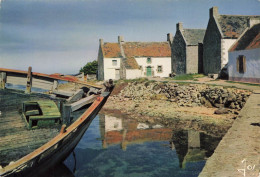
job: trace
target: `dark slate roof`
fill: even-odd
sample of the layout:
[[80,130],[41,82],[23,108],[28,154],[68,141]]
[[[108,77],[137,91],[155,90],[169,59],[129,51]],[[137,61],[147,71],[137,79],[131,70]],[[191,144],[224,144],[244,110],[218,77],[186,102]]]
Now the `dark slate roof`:
[[135,58],[134,57],[130,57],[128,58],[124,58],[123,61],[124,64],[126,69],[139,69],[139,66]]
[[255,25],[244,33],[244,35],[233,45],[229,51],[244,50],[259,48],[260,48],[260,24],[257,24]]
[[104,43],[103,47],[102,48],[104,57],[107,58],[118,58],[122,57],[120,47],[118,43]]
[[251,16],[233,15],[219,15],[218,18],[218,22],[220,26],[224,38],[235,38],[235,39],[239,37],[244,31],[247,27],[247,20],[251,18],[253,18],[260,19],[260,16]]
[[171,50],[170,46],[168,42],[124,42],[123,45],[124,52],[127,58],[128,57],[171,57]]
[[206,30],[204,29],[183,29],[183,31],[182,32],[187,43],[186,45],[198,45],[198,43],[202,43],[203,41],[203,40],[205,33]]

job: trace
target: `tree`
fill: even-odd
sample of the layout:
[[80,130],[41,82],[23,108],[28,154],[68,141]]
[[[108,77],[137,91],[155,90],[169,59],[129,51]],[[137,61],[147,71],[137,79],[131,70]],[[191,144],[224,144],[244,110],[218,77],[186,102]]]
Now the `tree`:
[[96,74],[98,67],[98,63],[95,59],[94,61],[90,62],[87,63],[84,67],[80,69],[80,72],[84,72],[84,75],[89,74]]

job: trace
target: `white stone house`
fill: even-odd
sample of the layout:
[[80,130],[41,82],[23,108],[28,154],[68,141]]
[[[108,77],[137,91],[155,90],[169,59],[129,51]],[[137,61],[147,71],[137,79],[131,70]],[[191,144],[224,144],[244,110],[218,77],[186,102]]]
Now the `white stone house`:
[[229,76],[229,80],[235,81],[250,82],[260,83],[260,23],[255,25],[246,31],[235,43],[229,50],[229,62],[228,66]]
[[116,80],[121,79],[131,79],[143,77],[168,77],[171,72],[171,50],[170,46],[168,42],[125,42],[122,36],[118,36],[118,43],[104,43],[102,39],[100,39],[100,43],[98,57],[98,80],[105,80],[112,79]]

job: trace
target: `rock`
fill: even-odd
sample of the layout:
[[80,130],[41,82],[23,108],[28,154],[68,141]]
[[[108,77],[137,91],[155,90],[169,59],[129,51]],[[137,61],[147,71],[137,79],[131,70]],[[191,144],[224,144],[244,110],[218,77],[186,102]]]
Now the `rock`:
[[140,123],[137,125],[137,129],[148,129],[149,127],[150,126],[144,123]]
[[234,102],[232,102],[229,107],[229,108],[234,109],[237,107],[235,105]]
[[216,104],[214,105],[218,108],[223,108],[225,106],[222,104]]
[[228,112],[228,109],[224,108],[220,108],[214,111],[216,112],[213,113],[218,114],[228,114],[229,110]]
[[227,101],[236,101],[236,95],[232,93],[231,92],[228,96]]
[[155,125],[151,127],[155,129],[158,128],[163,128],[163,126],[158,124]]

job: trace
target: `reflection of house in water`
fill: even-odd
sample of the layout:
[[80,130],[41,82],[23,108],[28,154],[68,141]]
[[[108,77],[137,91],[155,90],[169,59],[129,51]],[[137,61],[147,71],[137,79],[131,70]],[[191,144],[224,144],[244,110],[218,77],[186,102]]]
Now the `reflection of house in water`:
[[125,151],[128,144],[134,144],[147,142],[152,141],[169,141],[171,146],[172,150],[175,149],[179,159],[180,168],[185,168],[186,162],[194,162],[203,161],[212,155],[221,138],[217,137],[212,137],[203,133],[198,132],[193,130],[186,130],[176,131],[171,128],[167,128],[163,127],[157,125],[152,127],[148,125],[143,123],[139,123],[135,120],[123,119],[110,116],[106,115],[99,115],[100,121],[100,128],[103,148],[106,148],[111,145],[121,144],[121,148]]
[[100,119],[100,128],[103,147],[104,149],[108,146],[117,144],[121,144],[122,149],[125,150],[128,144],[134,144],[146,142],[151,141],[168,141],[171,139],[172,135],[172,129],[170,128],[164,128],[160,126],[155,126],[150,128],[149,125],[142,123],[138,123],[137,121],[133,120],[130,121],[126,119],[122,119],[106,115],[99,115]]
[[220,137],[212,137],[203,133],[201,133],[197,131],[191,130],[187,130],[189,131],[174,131],[173,133],[172,142],[175,146],[176,151],[178,155],[180,166],[180,168],[185,168],[187,162],[195,162],[202,161],[206,159],[212,155],[214,151],[221,139]]

